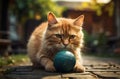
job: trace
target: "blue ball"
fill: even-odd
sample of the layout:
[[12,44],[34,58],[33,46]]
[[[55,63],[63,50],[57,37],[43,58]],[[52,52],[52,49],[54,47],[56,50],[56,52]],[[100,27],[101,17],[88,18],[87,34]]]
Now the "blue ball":
[[72,52],[65,50],[61,50],[63,51],[59,51],[55,56],[53,62],[54,60],[54,66],[56,70],[56,71],[61,72],[68,72],[72,71],[76,62],[76,60],[74,54]]

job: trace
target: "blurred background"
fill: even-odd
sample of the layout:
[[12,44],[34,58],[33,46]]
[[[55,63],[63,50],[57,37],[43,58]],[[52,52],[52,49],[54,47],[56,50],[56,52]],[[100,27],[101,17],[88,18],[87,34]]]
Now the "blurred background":
[[[120,58],[120,0],[0,0],[0,57],[5,56],[3,57],[7,57],[14,54],[26,54],[26,45],[28,41],[30,35],[37,26],[44,21],[48,20],[47,19],[46,16],[49,11],[53,12],[57,17],[75,18],[82,14],[86,15],[85,16],[85,21],[83,27],[83,31],[85,35],[85,50],[87,51],[83,51],[87,54],[91,54],[113,56],[119,56]],[[15,61],[11,61],[9,62],[13,62]]]

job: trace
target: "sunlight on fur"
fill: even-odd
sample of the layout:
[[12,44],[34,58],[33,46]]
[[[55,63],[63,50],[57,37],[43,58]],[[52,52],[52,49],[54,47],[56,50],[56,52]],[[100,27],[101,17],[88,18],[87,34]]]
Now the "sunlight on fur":
[[28,54],[28,55],[30,59],[33,64],[33,66],[38,67],[43,67],[46,71],[50,71],[52,72],[56,71],[54,66],[53,65],[53,59],[56,53],[57,52],[63,49],[69,50],[70,51],[74,54],[76,59],[76,63],[74,69],[75,72],[84,72],[85,70],[84,66],[82,64],[82,59],[81,54],[80,52],[83,46],[83,36],[82,27],[84,19],[84,15],[81,15],[75,19],[61,18],[56,18],[56,16],[51,12],[49,12],[47,16],[47,20],[49,21],[43,23],[36,28],[31,35],[27,46]]

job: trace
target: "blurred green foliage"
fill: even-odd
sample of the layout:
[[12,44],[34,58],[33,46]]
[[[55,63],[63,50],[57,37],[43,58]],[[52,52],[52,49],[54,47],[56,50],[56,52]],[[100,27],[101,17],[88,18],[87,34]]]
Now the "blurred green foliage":
[[4,67],[2,66],[14,65],[26,62],[29,62],[29,57],[28,59],[27,55],[21,54],[17,54],[19,55],[12,55],[8,57],[2,57],[4,56],[0,57],[0,68]]
[[90,51],[87,52],[92,53],[90,52],[94,53],[92,52],[96,53],[100,53],[98,54],[102,53],[101,54],[107,51],[110,51],[105,49],[107,49],[107,42],[108,40],[106,35],[104,34],[106,33],[100,33],[96,36],[95,36],[88,34],[84,29],[83,31],[84,35],[85,45],[87,48],[90,48]]
[[[108,4],[107,5],[103,3],[98,3],[97,0],[91,0],[91,2],[87,3],[89,2],[85,2],[81,3],[81,6],[76,7],[81,10],[86,10],[84,9],[89,10],[90,9],[94,11],[95,11],[98,16],[101,16],[103,12],[103,8],[104,10],[104,11],[108,12],[109,17],[110,16],[114,16],[113,15],[114,10],[113,12],[114,8],[114,2],[112,1]],[[105,6],[105,7],[104,8],[104,6]]]
[[36,13],[40,15],[42,21],[45,21],[46,20],[46,16],[49,11],[53,12],[55,15],[60,16],[61,16],[61,14],[64,9],[63,7],[59,7],[56,3],[50,0],[15,0],[14,4],[10,5],[10,11],[17,16],[19,21],[22,22],[23,22],[27,19],[34,18],[34,16]]

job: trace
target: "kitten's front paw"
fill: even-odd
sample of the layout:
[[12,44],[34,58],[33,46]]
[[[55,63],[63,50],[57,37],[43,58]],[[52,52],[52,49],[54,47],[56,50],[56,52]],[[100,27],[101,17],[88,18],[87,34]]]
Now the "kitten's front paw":
[[75,65],[74,70],[76,72],[82,72],[80,73],[85,72],[85,67],[81,65],[77,65],[79,64]]
[[56,71],[54,65],[53,67],[53,62],[52,61],[48,61],[48,62],[45,67],[46,72],[47,71],[51,71],[52,72]]

